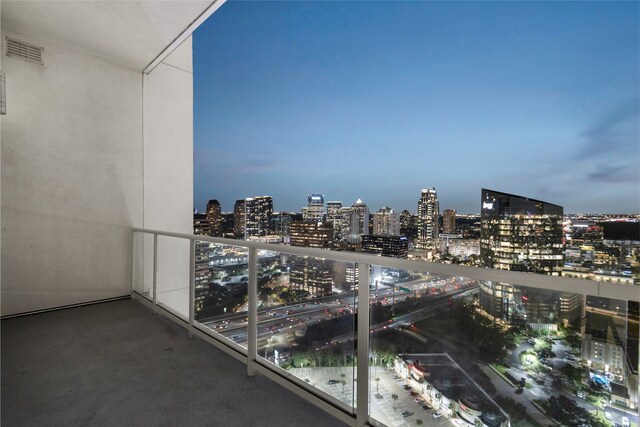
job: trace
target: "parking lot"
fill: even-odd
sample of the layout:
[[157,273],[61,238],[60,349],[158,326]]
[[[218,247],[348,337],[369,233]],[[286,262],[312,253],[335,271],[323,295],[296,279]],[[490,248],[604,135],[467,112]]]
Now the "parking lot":
[[[396,375],[395,371],[390,371],[380,367],[376,367],[370,372],[371,382],[371,417],[380,423],[392,427],[414,426],[419,424],[417,420],[422,420],[422,426],[437,426],[441,427],[454,425],[449,419],[443,416],[437,419],[432,418],[435,410],[422,408],[426,403],[417,403],[409,390],[403,388],[407,383]],[[329,367],[327,368],[299,368],[291,369],[290,372],[308,382],[315,387],[349,405],[353,405],[354,393],[354,385],[353,378],[354,372],[353,368]],[[399,397],[395,402],[392,396],[395,394]],[[375,378],[381,378],[377,385]],[[344,386],[339,380],[345,380]]]

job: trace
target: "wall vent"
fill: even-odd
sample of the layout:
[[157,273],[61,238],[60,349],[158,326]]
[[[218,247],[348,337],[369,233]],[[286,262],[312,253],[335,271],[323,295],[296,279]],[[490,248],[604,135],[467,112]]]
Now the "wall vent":
[[43,65],[43,60],[44,48],[19,40],[7,37],[5,39],[5,50],[6,56],[15,58],[38,64]]

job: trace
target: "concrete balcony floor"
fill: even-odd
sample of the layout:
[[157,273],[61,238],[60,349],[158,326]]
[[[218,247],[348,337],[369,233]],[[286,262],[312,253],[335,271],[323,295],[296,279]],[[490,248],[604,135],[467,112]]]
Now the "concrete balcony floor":
[[197,338],[190,338],[184,329],[134,301],[117,301],[4,320],[1,325],[1,420],[3,426],[72,426],[76,425],[123,426],[284,426],[340,426],[344,424],[296,395],[264,377],[247,378],[244,364]]

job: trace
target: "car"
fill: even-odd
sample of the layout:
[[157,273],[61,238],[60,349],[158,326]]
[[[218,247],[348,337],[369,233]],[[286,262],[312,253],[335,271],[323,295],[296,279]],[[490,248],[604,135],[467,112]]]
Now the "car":
[[418,397],[419,395],[420,394],[414,391],[411,391],[410,394],[413,397]]
[[339,382],[339,381],[335,379],[331,379],[327,381],[327,384],[331,385],[336,384],[340,383]]
[[626,417],[622,417],[622,426],[624,427],[628,427],[630,426],[630,422],[628,418]]
[[439,412],[436,412],[431,416],[435,419],[437,419],[443,416],[442,413],[438,411]]
[[413,415],[413,412],[407,411],[403,411],[401,415],[403,416],[401,417],[405,417],[405,418],[410,416]]
[[417,403],[420,403],[424,402],[424,399],[420,398],[421,397],[417,397],[413,400]]
[[411,388],[411,386],[405,384],[403,387],[405,390],[410,390]]
[[425,404],[423,405],[422,406],[423,410],[426,410],[424,411],[432,409],[429,405]]
[[612,414],[609,412],[605,411],[604,414],[605,418],[608,420],[612,420]]

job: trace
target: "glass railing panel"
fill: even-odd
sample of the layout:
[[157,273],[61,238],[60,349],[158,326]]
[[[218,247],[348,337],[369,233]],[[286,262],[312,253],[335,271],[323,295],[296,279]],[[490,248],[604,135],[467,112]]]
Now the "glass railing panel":
[[191,241],[186,239],[163,236],[158,236],[157,245],[157,303],[183,320],[188,321],[189,315],[189,307],[190,249]]
[[370,376],[370,415],[375,425],[552,425],[610,425],[639,422],[636,412],[638,389],[638,303],[572,293],[462,278],[411,272],[390,273],[374,265],[371,279]]
[[152,301],[153,295],[152,289],[153,283],[153,235],[148,233],[134,232],[133,235],[132,258],[132,290],[137,293],[146,298]]
[[249,254],[248,248],[241,246],[216,244],[202,241],[195,241],[195,288],[194,315],[196,324],[207,333],[212,334],[246,351],[248,345],[247,326],[249,267]]
[[258,331],[257,354],[273,367],[281,369],[300,380],[299,384],[308,387],[349,412],[353,412],[355,397],[355,338],[354,333],[356,302],[353,282],[347,282],[347,264],[320,258],[296,256],[278,252],[258,251],[258,290],[259,294]]
[[[389,268],[374,265],[371,269],[369,378],[370,382],[370,416],[374,425],[453,425],[454,420],[458,421],[451,402],[459,390],[466,389],[483,395],[482,389],[476,385],[465,369],[456,362],[456,358],[467,357],[467,350],[463,344],[460,351],[448,343],[448,334],[443,332],[446,325],[430,326],[434,319],[440,318],[446,321],[450,303],[454,298],[471,299],[477,291],[477,282],[472,280]],[[426,371],[431,378],[441,377],[446,380],[452,380],[457,388],[456,392],[445,393],[444,387],[438,382],[440,389],[436,394],[426,387],[428,383],[425,379]]]

